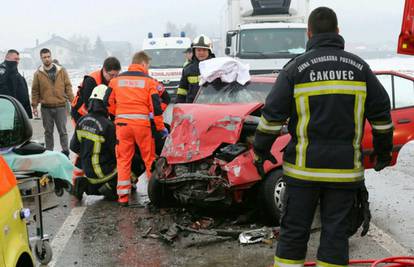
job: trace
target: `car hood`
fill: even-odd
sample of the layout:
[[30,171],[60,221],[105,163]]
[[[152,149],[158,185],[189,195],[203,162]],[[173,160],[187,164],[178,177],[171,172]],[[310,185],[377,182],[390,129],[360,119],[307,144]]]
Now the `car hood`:
[[187,163],[199,160],[210,156],[223,143],[234,144],[238,142],[242,128],[243,123],[247,115],[261,107],[262,103],[249,103],[247,104],[179,104],[174,106],[171,132],[165,143],[161,156],[165,157],[169,164]]

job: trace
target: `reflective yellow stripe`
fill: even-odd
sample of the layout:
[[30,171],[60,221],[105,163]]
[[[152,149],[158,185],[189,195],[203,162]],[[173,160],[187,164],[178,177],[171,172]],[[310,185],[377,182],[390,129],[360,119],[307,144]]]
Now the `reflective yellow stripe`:
[[353,182],[363,180],[364,176],[364,171],[363,167],[355,169],[326,169],[310,168],[302,167],[286,162],[284,162],[283,166],[284,174],[291,177],[303,180],[313,181],[328,182]]
[[96,142],[100,142],[101,143],[105,142],[105,138],[102,136],[97,135],[84,130],[77,130],[77,135],[79,142],[83,138]]
[[300,88],[315,87],[322,86],[335,85],[354,86],[365,86],[366,88],[366,82],[360,81],[353,81],[335,80],[331,80],[327,81],[320,81],[316,82],[300,83],[295,85],[294,87],[299,89]]
[[300,167],[304,167],[306,164],[306,154],[308,143],[307,132],[308,124],[310,119],[309,104],[309,97],[313,96],[331,94],[346,94],[355,96],[354,116],[355,128],[355,134],[353,142],[354,150],[354,162],[355,168],[359,168],[361,166],[360,157],[360,144],[362,136],[363,117],[366,93],[366,82],[352,81],[331,80],[333,81],[328,81],[304,83],[295,85],[294,90],[294,94],[298,116],[298,122],[296,132],[298,138],[298,142],[296,146],[296,159],[295,164]]
[[181,95],[186,96],[188,92],[187,91],[187,90],[182,88],[178,88],[177,91],[177,95]]
[[101,143],[105,142],[105,138],[96,134],[94,134],[84,130],[78,130],[76,131],[78,140],[81,142],[82,138],[84,138],[93,142],[94,142],[92,157],[91,156],[92,166],[94,171],[96,175],[99,179],[102,179],[106,177],[103,173],[101,167],[99,163],[99,157],[101,150]]
[[340,265],[327,263],[322,261],[318,260],[316,264],[318,264],[315,266],[326,267],[344,267],[349,265]]
[[359,94],[355,96],[354,116],[355,126],[355,134],[353,142],[354,150],[354,168],[358,169],[359,168],[361,167],[361,152],[360,147],[363,129],[364,116],[365,96],[360,94]]
[[282,123],[278,122],[270,122],[266,120],[263,116],[261,116],[257,130],[258,130],[265,133],[272,134],[277,134],[282,128]]
[[296,132],[298,140],[296,147],[296,165],[303,167],[306,163],[306,153],[308,144],[307,131],[307,127],[310,119],[309,104],[309,97],[301,97],[296,99],[296,107],[298,114],[298,120]]
[[199,83],[199,76],[188,76],[187,79],[190,84],[194,84]]
[[353,95],[360,94],[366,94],[366,82],[346,81],[342,81],[334,80],[332,81],[314,82],[308,83],[304,83],[295,85],[294,90],[294,97],[318,95],[331,94],[349,94]]
[[98,184],[105,183],[109,181],[114,178],[117,174],[117,169],[115,168],[112,172],[104,177],[96,179],[97,178],[92,178],[86,177],[91,184]]
[[274,258],[274,266],[277,267],[300,267],[304,266],[304,264],[305,260],[297,260],[283,259],[276,256]]

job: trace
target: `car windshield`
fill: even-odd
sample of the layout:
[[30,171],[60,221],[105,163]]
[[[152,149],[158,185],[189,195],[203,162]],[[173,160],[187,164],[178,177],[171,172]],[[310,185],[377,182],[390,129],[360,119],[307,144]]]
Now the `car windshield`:
[[150,55],[151,59],[152,57],[150,68],[158,69],[165,68],[182,68],[185,61],[184,54],[185,49],[149,49],[144,51]]
[[231,103],[250,103],[257,102],[264,103],[266,97],[269,93],[273,85],[272,83],[250,82],[245,85],[241,85],[235,82],[230,84],[215,81],[215,82],[200,87],[200,91],[194,103],[208,104]]
[[271,29],[258,29],[242,30],[240,36],[240,55],[243,56],[254,57],[258,58],[267,57],[293,56],[305,52],[306,38],[306,30],[302,28],[275,28]]

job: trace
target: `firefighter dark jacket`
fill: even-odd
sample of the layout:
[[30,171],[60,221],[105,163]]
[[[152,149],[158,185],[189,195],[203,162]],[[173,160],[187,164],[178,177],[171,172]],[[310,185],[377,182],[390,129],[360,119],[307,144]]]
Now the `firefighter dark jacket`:
[[[200,77],[199,63],[200,61],[196,58],[194,53],[193,59],[189,64],[185,66],[183,70],[182,75],[179,86],[177,90],[177,94],[176,103],[193,103],[196,96],[200,87],[199,84],[199,75]],[[214,53],[210,53],[209,57],[206,59],[210,59],[215,57]]]
[[87,180],[97,183],[101,183],[106,182],[112,178],[116,171],[116,164],[115,147],[116,143],[115,126],[113,122],[108,119],[108,113],[101,100],[91,100],[88,114],[80,118],[77,124],[70,146],[71,150],[79,155],[80,157],[81,166],[88,178],[93,178]]
[[283,124],[288,121],[288,128],[292,138],[285,150],[283,169],[288,182],[302,184],[325,182],[337,185],[352,185],[361,184],[364,178],[361,141],[364,133],[364,125],[366,118],[372,126],[374,149],[379,155],[389,155],[392,150],[393,125],[391,120],[389,96],[369,67],[364,61],[355,55],[344,51],[344,39],[336,33],[324,33],[315,35],[308,41],[306,52],[290,61],[279,74],[276,82],[266,100],[261,119],[256,133],[255,146],[258,155],[268,153]]

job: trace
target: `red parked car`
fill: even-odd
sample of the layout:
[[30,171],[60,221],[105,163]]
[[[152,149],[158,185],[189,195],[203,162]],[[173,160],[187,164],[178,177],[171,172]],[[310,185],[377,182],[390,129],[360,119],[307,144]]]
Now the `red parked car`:
[[[174,106],[171,133],[167,139],[160,158],[156,163],[156,167],[149,185],[149,197],[154,204],[161,207],[176,203],[203,206],[224,207],[249,201],[259,201],[258,205],[269,221],[277,222],[279,220],[284,186],[282,179],[282,150],[291,138],[287,133],[277,139],[272,148],[272,152],[278,161],[276,165],[266,162],[265,167],[267,176],[264,180],[259,176],[253,163],[252,143],[264,101],[275,81],[275,77],[255,76],[247,85],[215,83],[202,86],[194,104],[179,104]],[[392,115],[395,127],[394,142],[393,165],[402,146],[414,138],[414,77],[390,71],[376,73],[390,95],[393,110]],[[371,126],[366,123],[363,141],[364,161],[365,168],[373,168],[368,156],[372,151],[372,143]]]

